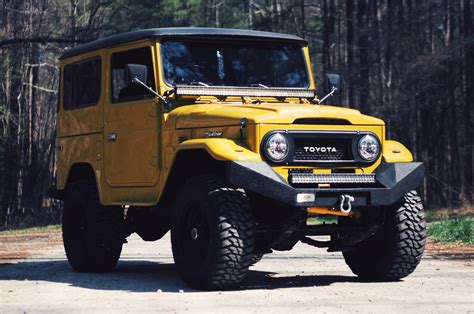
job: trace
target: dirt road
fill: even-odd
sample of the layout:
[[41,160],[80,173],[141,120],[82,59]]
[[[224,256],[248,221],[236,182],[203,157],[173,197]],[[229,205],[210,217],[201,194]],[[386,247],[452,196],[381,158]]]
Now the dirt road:
[[344,262],[340,253],[327,253],[322,249],[317,249],[299,243],[293,251],[276,253],[267,256],[250,270],[246,283],[236,291],[206,292],[189,289],[179,278],[175,271],[168,237],[157,242],[146,243],[133,235],[124,248],[120,262],[114,272],[105,274],[82,274],[72,271],[65,258],[62,247],[57,245],[42,254],[8,264],[0,265],[0,313],[21,312],[54,312],[79,311],[83,312],[98,311],[107,313],[124,312],[218,312],[222,313],[263,312],[283,313],[320,312],[370,312],[374,313],[397,312],[474,312],[474,267],[463,260],[442,260],[426,256],[415,273],[403,281],[391,283],[360,282],[352,274]]

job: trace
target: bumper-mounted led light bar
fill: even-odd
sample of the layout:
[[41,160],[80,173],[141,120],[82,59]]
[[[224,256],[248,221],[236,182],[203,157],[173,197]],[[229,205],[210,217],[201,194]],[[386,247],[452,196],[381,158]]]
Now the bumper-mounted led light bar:
[[226,97],[230,96],[247,97],[265,97],[288,98],[315,98],[315,91],[310,89],[296,88],[261,88],[239,87],[209,86],[199,86],[177,85],[175,88],[175,94],[178,96],[209,96]]
[[291,184],[348,184],[353,183],[372,184],[376,182],[375,178],[375,174],[318,174],[296,173],[290,175],[289,180]]

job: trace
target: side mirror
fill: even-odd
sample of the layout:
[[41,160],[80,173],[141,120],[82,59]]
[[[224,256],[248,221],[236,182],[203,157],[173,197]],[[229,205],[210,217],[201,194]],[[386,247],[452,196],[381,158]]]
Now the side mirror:
[[333,90],[333,88],[337,88],[336,89],[334,93],[336,94],[341,92],[343,87],[343,82],[341,76],[337,74],[325,74],[324,87],[324,93],[327,94],[331,93]]
[[130,86],[134,83],[133,79],[136,78],[142,82],[145,83],[147,82],[147,66],[139,64],[127,64],[125,67],[125,76],[124,78],[126,86]]

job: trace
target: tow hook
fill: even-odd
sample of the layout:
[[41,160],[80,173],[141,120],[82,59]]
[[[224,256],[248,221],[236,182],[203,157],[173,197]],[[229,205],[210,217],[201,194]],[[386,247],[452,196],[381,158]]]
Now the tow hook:
[[347,214],[351,212],[352,208],[352,202],[355,200],[353,196],[345,194],[340,196],[340,212]]

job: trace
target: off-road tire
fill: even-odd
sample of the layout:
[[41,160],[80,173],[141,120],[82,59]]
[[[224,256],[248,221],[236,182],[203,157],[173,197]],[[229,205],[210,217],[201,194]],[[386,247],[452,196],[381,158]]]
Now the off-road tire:
[[63,240],[67,258],[70,264],[76,271],[83,272],[102,272],[109,271],[114,268],[120,256],[124,240],[123,213],[120,206],[105,206],[100,203],[97,188],[95,182],[91,181],[77,181],[68,186],[64,203],[64,207],[62,221],[62,230]]
[[416,191],[411,191],[404,196],[402,202],[392,208],[387,209],[384,226],[373,236],[357,245],[354,250],[343,253],[346,262],[354,274],[358,275],[362,280],[387,281],[394,281],[405,277],[412,273],[420,262],[425,247],[426,229],[425,215],[421,200]]
[[254,225],[248,198],[243,190],[235,188],[220,177],[212,176],[201,176],[189,179],[177,196],[177,202],[173,212],[171,232],[172,248],[174,258],[177,269],[183,280],[191,287],[201,289],[226,289],[231,288],[242,282],[252,261],[254,241],[253,234]]
[[262,257],[263,259],[263,254],[259,253],[254,253],[252,257],[251,266],[255,265],[256,264],[261,261]]

